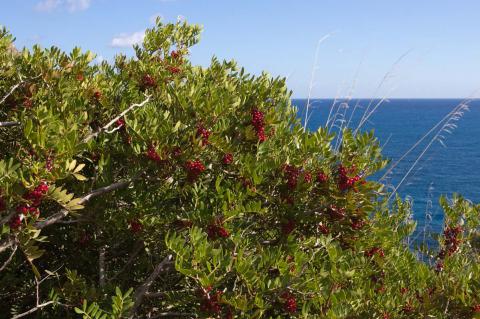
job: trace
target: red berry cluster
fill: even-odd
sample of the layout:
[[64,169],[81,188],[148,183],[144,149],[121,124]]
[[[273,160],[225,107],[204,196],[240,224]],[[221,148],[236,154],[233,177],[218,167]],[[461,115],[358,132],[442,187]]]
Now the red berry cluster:
[[233,163],[233,154],[231,153],[227,153],[223,155],[222,162],[224,165],[228,165],[232,163]]
[[296,226],[296,222],[294,220],[290,219],[286,222],[282,223],[281,227],[282,233],[283,234],[286,236],[287,236],[291,233],[292,233]]
[[155,87],[156,86],[156,82],[154,78],[150,75],[149,74],[145,74],[142,78],[142,86],[145,88],[151,87]]
[[188,180],[193,181],[195,181],[201,173],[205,171],[205,167],[200,160],[188,160],[185,165],[188,177]]
[[322,184],[327,182],[328,181],[328,177],[324,172],[320,172],[318,173],[317,174],[317,182],[322,183]]
[[223,224],[221,220],[216,220],[216,221],[209,225],[207,229],[207,234],[209,239],[211,240],[215,240],[218,238],[228,238],[230,235],[228,231],[223,225]]
[[33,103],[31,99],[29,98],[25,98],[25,100],[23,102],[23,106],[26,108],[30,109],[32,107]]
[[46,162],[45,167],[46,171],[51,172],[51,171],[53,168],[53,158],[52,156],[48,156],[46,160]]
[[297,306],[296,299],[294,295],[287,291],[281,295],[281,297],[283,300],[283,308],[285,312],[293,314],[294,313],[297,311]]
[[174,50],[175,51],[172,51],[170,55],[172,57],[170,58],[176,59],[180,57],[181,56],[179,52]]
[[126,122],[124,118],[122,117],[123,118],[119,118],[116,122],[117,127],[121,133],[123,140],[125,144],[131,144],[132,138],[131,140],[131,136],[128,133],[127,129],[126,128]]
[[443,271],[444,265],[443,260],[442,262],[441,260],[437,262],[435,267],[435,271],[438,272],[439,272]]
[[172,74],[177,74],[181,72],[181,69],[179,67],[173,66],[167,66],[167,70]]
[[138,219],[134,219],[130,221],[129,220],[129,224],[131,232],[136,234],[137,233],[138,233],[144,228]]
[[385,255],[383,249],[379,247],[374,247],[366,251],[365,252],[365,256],[369,257],[373,257],[374,255],[378,255],[380,257],[384,257]]
[[414,310],[414,309],[413,305],[409,302],[408,302],[403,306],[402,310],[404,313],[409,314],[413,312]]
[[158,163],[159,161],[160,163],[161,159],[154,146],[152,144],[148,149],[146,154],[147,158],[148,158],[153,161]]
[[30,202],[27,204],[22,204],[16,208],[17,214],[13,216],[10,220],[10,228],[17,229],[21,226],[21,222],[24,217],[28,215],[35,216],[39,216],[40,212],[38,208],[40,206],[43,196],[48,192],[49,188],[48,184],[45,182],[40,183],[34,190],[25,194],[23,198]]
[[203,312],[213,314],[219,314],[221,311],[221,299],[222,291],[217,291],[213,294],[209,292],[213,289],[211,287],[207,287],[207,288],[203,290],[203,294],[202,301],[200,306],[200,310]]
[[93,94],[94,99],[97,101],[99,101],[101,99],[102,95],[102,93],[100,91],[96,90]]
[[293,190],[296,188],[299,175],[300,175],[300,169],[296,167],[293,165],[286,164],[283,168],[284,173],[287,180],[287,187],[289,190]]
[[475,304],[477,305],[472,306],[472,311],[475,313],[480,313],[480,304]]
[[260,142],[264,142],[266,139],[265,130],[264,113],[260,111],[256,108],[253,108],[251,112],[251,123],[253,126],[255,130],[257,137]]
[[201,137],[202,141],[202,146],[204,146],[209,144],[209,136],[211,135],[211,131],[207,130],[203,125],[198,125],[197,130],[196,136],[199,137]]
[[306,171],[303,176],[305,184],[306,183],[311,183],[312,181],[312,174],[310,172]]
[[350,174],[354,172],[356,168],[353,165],[351,168],[347,169],[347,168],[340,164],[338,167],[338,185],[340,190],[343,191],[348,190],[354,188],[356,181],[357,183],[360,179],[360,175],[356,175],[353,177],[349,177],[348,174]]
[[351,229],[354,230],[359,230],[363,228],[367,222],[363,220],[359,219],[357,220],[353,220],[351,224]]
[[455,227],[446,227],[444,231],[445,241],[445,247],[440,251],[439,256],[442,260],[446,255],[450,256],[455,253],[458,249],[459,245],[462,241],[458,238],[461,233],[462,233],[462,229],[460,225]]
[[325,225],[322,223],[318,225],[318,229],[321,233],[325,235],[329,234],[330,231],[327,225]]
[[124,118],[122,117],[123,118],[119,118],[116,122],[117,127],[120,128],[124,127],[126,123]]

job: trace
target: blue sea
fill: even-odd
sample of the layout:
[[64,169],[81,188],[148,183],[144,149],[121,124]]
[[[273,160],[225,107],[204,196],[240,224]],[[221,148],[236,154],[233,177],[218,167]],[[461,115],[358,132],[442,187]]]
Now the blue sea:
[[[480,203],[480,101],[467,101],[469,109],[457,119],[449,121],[455,126],[445,128],[433,142],[397,191],[402,198],[410,197],[413,201],[414,218],[417,222],[417,231],[414,235],[416,240],[422,239],[424,230],[428,233],[441,231],[443,220],[443,214],[438,202],[440,195],[444,194],[449,197],[456,192],[476,203]],[[465,101],[458,99],[391,99],[382,103],[363,126],[362,130],[374,130],[383,148],[383,154],[394,163],[431,129],[458,105]],[[355,128],[371,102],[370,110],[377,104],[378,100],[356,99],[348,101],[337,101],[331,115],[337,114],[333,130],[338,132],[338,127],[349,122],[349,127]],[[310,100],[308,129],[313,130],[325,125],[334,100],[330,99]],[[397,185],[433,138],[436,131],[430,135],[395,168],[387,181],[388,184]],[[293,104],[298,107],[298,115],[304,122],[307,99],[294,99]]]

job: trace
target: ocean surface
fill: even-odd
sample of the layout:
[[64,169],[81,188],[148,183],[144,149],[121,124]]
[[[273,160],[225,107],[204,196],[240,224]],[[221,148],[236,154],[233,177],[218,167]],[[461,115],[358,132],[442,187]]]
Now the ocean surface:
[[[409,197],[413,200],[414,218],[417,222],[417,230],[413,237],[414,241],[423,241],[423,232],[427,233],[442,231],[443,214],[438,202],[441,194],[451,197],[453,193],[460,193],[475,203],[480,203],[480,101],[467,101],[456,99],[390,99],[380,104],[376,110],[363,125],[361,130],[374,130],[383,148],[383,154],[394,162],[400,158],[418,141],[457,106],[466,101],[469,109],[455,119],[451,119],[449,123],[456,126],[447,125],[434,139],[435,134],[441,129],[444,122],[398,164],[385,182],[396,187],[424,150],[425,152],[397,191],[402,198]],[[310,100],[308,129],[315,130],[320,126],[325,126],[331,110],[330,118],[334,118],[332,130],[336,132],[341,125],[356,128],[369,105],[371,110],[380,101],[364,99],[337,102],[332,110],[333,99]],[[293,104],[298,107],[298,115],[304,122],[307,99],[293,99]],[[385,170],[373,177],[378,178],[384,174]],[[427,144],[431,144],[426,151]],[[426,242],[431,242],[427,237]]]

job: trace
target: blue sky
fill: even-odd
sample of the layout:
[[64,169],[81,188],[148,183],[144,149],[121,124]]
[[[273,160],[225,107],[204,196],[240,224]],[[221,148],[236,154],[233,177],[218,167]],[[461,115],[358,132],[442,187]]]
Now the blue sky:
[[[130,43],[141,40],[144,29],[152,26],[152,17],[160,15],[167,21],[175,21],[180,16],[192,23],[203,24],[202,42],[192,50],[192,62],[207,66],[212,55],[225,59],[234,59],[255,75],[264,70],[274,75],[286,76],[295,98],[308,96],[317,43],[323,36],[331,35],[320,44],[312,91],[312,97],[331,97],[335,96],[425,98],[467,97],[480,87],[480,0],[399,0],[395,1],[351,0],[244,0],[240,1],[164,0],[1,0],[0,24],[7,26],[17,38],[16,47],[30,46],[35,43],[47,46],[56,45],[67,51],[77,45],[97,53],[101,58],[110,59],[118,52],[132,53]],[[380,89],[376,88],[388,72],[386,79]],[[406,57],[395,63],[407,51]]]

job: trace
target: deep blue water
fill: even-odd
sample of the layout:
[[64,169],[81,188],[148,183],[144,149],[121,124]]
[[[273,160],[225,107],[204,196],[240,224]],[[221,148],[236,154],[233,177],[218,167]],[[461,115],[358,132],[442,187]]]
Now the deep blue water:
[[[443,214],[438,204],[439,197],[443,194],[450,196],[455,192],[459,193],[476,203],[480,203],[480,101],[469,102],[469,110],[457,121],[453,121],[457,126],[451,133],[443,132],[445,147],[436,139],[398,191],[403,198],[410,196],[413,200],[414,217],[418,223],[416,236],[421,237],[427,211],[433,219],[427,223],[427,232],[440,231],[443,220]],[[446,115],[454,109],[463,100],[455,99],[391,99],[381,105],[364,126],[362,130],[373,130],[383,146],[383,154],[394,162],[398,159],[425,134]],[[327,99],[311,101],[310,118],[307,127],[312,130],[325,125],[333,100]],[[392,173],[387,182],[392,185],[397,185],[426,146],[433,139],[431,135],[401,162]],[[348,108],[342,106],[340,114],[345,112],[345,116],[337,116],[336,126],[340,125],[342,118],[349,120],[355,105],[359,103],[349,127],[356,128],[370,101],[363,99],[348,101]],[[293,104],[298,107],[298,113],[303,122],[306,100],[302,99],[294,99]],[[336,113],[336,106],[332,113]]]

